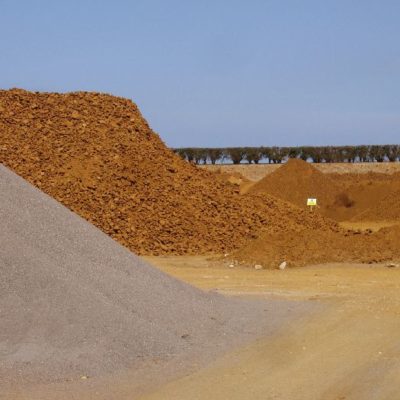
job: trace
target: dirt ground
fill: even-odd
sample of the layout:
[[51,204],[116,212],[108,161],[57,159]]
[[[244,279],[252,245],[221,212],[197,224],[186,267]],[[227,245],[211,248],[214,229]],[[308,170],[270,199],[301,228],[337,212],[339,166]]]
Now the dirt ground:
[[176,257],[146,258],[162,270],[205,290],[213,290],[235,296],[252,296],[316,302],[323,307],[309,316],[284,325],[273,338],[263,339],[219,359],[207,368],[171,383],[152,394],[144,396],[142,400],[187,399],[317,400],[347,400],[398,399],[400,388],[400,348],[398,340],[400,325],[400,268],[377,265],[358,265],[332,264],[283,270],[259,270],[244,268],[218,267],[206,257]]

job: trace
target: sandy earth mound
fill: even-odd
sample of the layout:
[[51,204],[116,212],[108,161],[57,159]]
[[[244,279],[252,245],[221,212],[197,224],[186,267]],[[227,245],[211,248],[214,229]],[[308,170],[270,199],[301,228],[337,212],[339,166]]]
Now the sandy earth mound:
[[278,314],[279,302],[273,304],[277,311],[265,312],[266,302],[244,302],[202,292],[167,275],[147,264],[91,225],[5,168],[0,165],[0,242],[0,393],[15,384],[21,389],[25,383],[38,383],[74,381],[84,375],[94,377],[134,367],[145,372],[141,379],[152,379],[150,364],[156,360],[158,364],[177,360],[182,365],[184,359],[199,365],[204,359],[266,331],[268,326]]
[[215,179],[213,174],[197,168],[182,160],[165,146],[157,135],[153,133],[135,105],[129,100],[96,93],[80,93],[63,94],[33,93],[17,89],[8,91],[0,91],[0,161],[29,181],[71,209],[132,250],[140,254],[197,254],[211,252],[225,252],[241,245],[262,227],[282,224],[282,217],[275,214],[271,207],[280,208],[279,201],[266,197],[262,200],[249,199],[239,195],[237,186]]
[[304,209],[306,205],[307,198],[317,198],[319,206],[326,207],[333,203],[335,196],[339,191],[338,185],[327,176],[309,163],[299,159],[289,159],[287,163],[283,164],[282,166],[266,176],[249,189],[249,193],[266,193],[294,204]]

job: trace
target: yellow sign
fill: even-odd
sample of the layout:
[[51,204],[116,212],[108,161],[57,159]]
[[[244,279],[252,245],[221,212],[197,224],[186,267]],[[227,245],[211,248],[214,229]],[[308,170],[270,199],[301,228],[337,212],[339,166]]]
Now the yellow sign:
[[316,206],[317,204],[317,199],[315,198],[308,198],[307,201],[307,206]]

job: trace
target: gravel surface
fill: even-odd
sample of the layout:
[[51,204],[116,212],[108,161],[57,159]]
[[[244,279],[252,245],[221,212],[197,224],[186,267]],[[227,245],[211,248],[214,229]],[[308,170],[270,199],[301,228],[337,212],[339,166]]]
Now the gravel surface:
[[290,315],[287,302],[274,302],[267,312],[265,301],[227,299],[217,294],[207,293],[166,275],[130,252],[93,226],[26,182],[0,164],[0,398],[3,389],[33,384],[44,384],[76,380],[83,376],[100,377],[111,373],[144,366],[156,360],[160,363],[173,360],[202,362],[231,347],[240,344],[276,328],[283,315]]

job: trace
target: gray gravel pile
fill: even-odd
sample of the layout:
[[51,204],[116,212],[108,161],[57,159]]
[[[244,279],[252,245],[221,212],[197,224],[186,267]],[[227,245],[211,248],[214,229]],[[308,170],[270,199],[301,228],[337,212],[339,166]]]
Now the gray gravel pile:
[[140,368],[154,361],[161,362],[173,359],[187,359],[191,353],[194,359],[225,350],[229,346],[264,332],[269,316],[265,311],[265,303],[227,299],[217,294],[205,293],[173,278],[156,269],[115,242],[96,228],[26,182],[0,164],[0,385],[39,383],[73,380],[83,376],[95,377],[133,367]]

